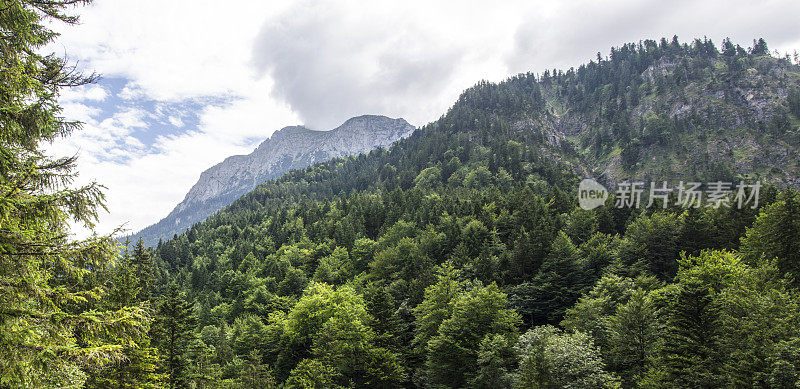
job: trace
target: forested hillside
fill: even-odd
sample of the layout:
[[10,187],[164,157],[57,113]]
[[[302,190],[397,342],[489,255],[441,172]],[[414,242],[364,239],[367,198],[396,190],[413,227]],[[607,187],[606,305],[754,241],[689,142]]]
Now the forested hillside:
[[[341,388],[345,387],[498,388],[697,388],[730,387],[788,388],[800,386],[800,194],[796,191],[800,70],[790,59],[773,57],[762,39],[746,50],[726,40],[719,48],[706,39],[681,44],[676,38],[625,45],[577,69],[518,75],[498,84],[482,82],[466,91],[441,118],[386,149],[317,164],[265,183],[185,233],[148,250],[140,240],[118,248],[110,237],[72,241],[69,220],[92,224],[104,200],[98,185],[72,189],[74,158],[52,160],[42,150],[42,145],[81,126],[63,119],[56,98],[61,88],[93,82],[94,76],[78,76],[59,57],[38,55],[37,50],[54,39],[46,18],[75,24],[76,19],[63,13],[74,1],[8,0],[0,5],[0,26],[3,32],[0,101],[0,193],[0,388],[53,387],[118,388]],[[684,207],[674,200],[649,207],[618,207],[613,195],[595,210],[578,207],[577,185],[588,176],[611,186],[626,178],[656,181],[763,181],[757,205]]]
[[[177,294],[192,321],[182,338],[187,363],[174,372],[183,380],[214,387],[261,380],[259,385],[295,387],[692,387],[742,386],[780,387],[797,383],[797,284],[800,231],[797,193],[784,185],[796,182],[798,68],[788,60],[770,57],[763,40],[747,51],[726,41],[721,52],[708,40],[684,44],[664,40],[614,48],[610,57],[570,71],[520,75],[499,84],[482,83],[468,90],[442,118],[388,149],[313,166],[262,185],[210,219],[156,248],[156,296]],[[762,190],[759,209],[729,207],[618,209],[612,197],[605,206],[588,212],[577,207],[575,190],[580,177],[594,174],[610,184],[622,178],[725,180],[755,178],[778,184]]]

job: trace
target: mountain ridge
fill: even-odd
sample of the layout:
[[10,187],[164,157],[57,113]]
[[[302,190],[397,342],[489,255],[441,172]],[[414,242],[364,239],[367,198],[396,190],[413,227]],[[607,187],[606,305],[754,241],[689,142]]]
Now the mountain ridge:
[[415,128],[402,118],[394,119],[378,115],[363,115],[348,119],[341,125],[329,131],[313,130],[301,125],[283,127],[259,144],[250,154],[229,156],[219,163],[202,172],[197,182],[191,187],[182,201],[164,218],[128,237],[134,241],[141,237],[146,245],[153,246],[160,240],[169,238],[184,231],[193,224],[203,220],[214,212],[226,206],[264,181],[276,178],[291,170],[304,168],[315,163],[346,156],[360,154],[378,147],[387,147],[397,140],[408,136]]

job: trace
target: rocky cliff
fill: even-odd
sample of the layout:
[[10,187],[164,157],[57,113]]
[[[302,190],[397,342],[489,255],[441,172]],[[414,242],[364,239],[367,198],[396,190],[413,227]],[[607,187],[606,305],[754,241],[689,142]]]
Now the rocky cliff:
[[403,119],[393,119],[382,116],[367,115],[352,118],[333,130],[327,131],[316,131],[300,126],[285,127],[260,144],[251,154],[232,156],[203,172],[198,181],[189,191],[183,201],[178,204],[169,215],[157,223],[146,228],[130,237],[132,242],[141,237],[146,245],[154,245],[161,239],[171,238],[175,234],[180,234],[193,224],[203,220],[214,212],[225,207],[242,195],[250,191],[262,182],[279,177],[290,170],[303,168],[319,162],[345,156],[361,154],[379,147],[387,147],[397,140],[406,137],[414,131],[414,127]]

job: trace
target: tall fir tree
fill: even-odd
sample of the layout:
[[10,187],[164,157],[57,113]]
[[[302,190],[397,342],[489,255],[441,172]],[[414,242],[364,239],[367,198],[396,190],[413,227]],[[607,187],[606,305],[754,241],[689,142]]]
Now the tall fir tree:
[[171,389],[184,388],[188,387],[188,367],[187,354],[189,343],[193,336],[194,325],[193,306],[185,299],[185,294],[180,292],[176,284],[171,284],[166,295],[159,305],[151,331],[156,344],[161,353],[161,371],[165,376],[165,387]]
[[152,257],[150,253],[144,246],[143,240],[140,237],[134,248],[132,258],[132,263],[135,276],[138,283],[138,292],[137,296],[140,301],[144,301],[150,299],[154,273],[154,265]]
[[140,306],[126,306],[120,309],[104,309],[98,305],[105,293],[103,278],[117,254],[115,241],[108,236],[76,241],[70,235],[70,220],[92,229],[99,209],[105,208],[102,187],[95,183],[76,188],[72,186],[76,163],[76,157],[52,158],[44,150],[45,144],[81,128],[81,123],[63,119],[57,97],[62,89],[88,84],[96,79],[95,75],[83,75],[63,58],[41,52],[59,36],[50,27],[60,22],[72,26],[79,18],[68,13],[70,8],[91,2],[87,0],[3,0],[0,4],[0,103],[0,230],[0,386],[17,387],[80,386],[86,378],[86,371],[119,359],[124,345],[145,328],[149,319],[147,311]]
[[723,365],[720,308],[712,297],[709,286],[696,279],[691,279],[677,285],[677,291],[671,300],[662,348],[660,352],[661,360],[658,367],[651,370],[661,369],[655,376],[661,387],[717,388],[725,385],[725,378],[722,372]]

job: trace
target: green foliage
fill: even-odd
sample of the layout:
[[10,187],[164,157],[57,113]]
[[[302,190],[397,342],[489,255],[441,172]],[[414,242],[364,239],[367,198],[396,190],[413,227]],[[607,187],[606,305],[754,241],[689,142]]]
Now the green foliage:
[[[635,210],[605,206],[589,211],[576,208],[575,187],[586,172],[602,170],[612,185],[615,180],[662,176],[701,180],[728,179],[734,166],[752,166],[759,175],[769,166],[781,166],[791,178],[797,171],[771,159],[774,144],[791,151],[787,129],[793,100],[770,93],[776,84],[789,91],[797,83],[784,77],[790,65],[768,56],[751,54],[727,41],[721,54],[708,39],[681,45],[676,39],[625,45],[577,69],[519,75],[498,84],[483,82],[465,91],[445,115],[386,150],[318,164],[265,183],[183,235],[159,244],[152,252],[139,246],[116,262],[84,278],[85,284],[106,286],[111,293],[97,300],[104,309],[146,310],[147,299],[158,313],[149,333],[124,346],[129,363],[107,364],[90,374],[90,379],[132,376],[135,370],[145,377],[129,386],[216,387],[667,387],[699,385],[761,386],[791,383],[796,371],[791,340],[798,337],[797,290],[784,276],[794,276],[795,230],[797,211],[786,193],[777,199],[765,189],[760,210],[726,208]],[[758,100],[744,107],[738,94],[759,84]],[[757,151],[725,148],[725,144],[759,145],[765,156],[749,157]],[[519,340],[517,334],[534,326],[559,323],[566,330],[537,326]],[[689,151],[714,148],[718,152],[689,155]],[[151,375],[154,361],[163,376]],[[762,103],[776,109],[753,110]],[[735,130],[735,141],[724,137]]]
[[609,319],[608,326],[610,335],[608,352],[609,356],[608,360],[614,371],[619,373],[625,382],[632,384],[642,377],[656,355],[653,345],[657,343],[663,334],[660,327],[659,313],[649,294],[641,290],[637,290],[630,297],[627,303],[619,305],[616,314]]
[[341,375],[332,367],[327,365],[323,362],[311,359],[303,359],[292,371],[289,377],[286,381],[286,386],[294,388],[312,389],[331,388],[342,388],[335,381],[341,379]]
[[188,370],[186,357],[194,326],[193,307],[173,283],[169,288],[164,300],[160,302],[151,332],[154,340],[162,354],[161,372],[165,375],[165,386],[171,389],[188,387]]
[[69,223],[79,223],[92,228],[99,209],[105,208],[102,187],[95,183],[76,188],[71,185],[75,175],[75,157],[51,158],[44,150],[48,143],[81,128],[81,123],[63,119],[57,97],[62,89],[86,84],[96,80],[96,75],[85,76],[77,72],[62,58],[41,53],[58,37],[50,26],[58,23],[75,24],[79,19],[67,13],[69,7],[90,1],[53,1],[7,0],[0,7],[0,28],[3,37],[0,46],[0,191],[0,286],[0,387],[62,387],[82,385],[89,372],[120,360],[146,330],[151,315],[143,305],[104,306],[108,272],[118,255],[116,244],[110,237],[93,237],[83,241],[72,240]]
[[452,312],[443,318],[435,334],[428,340],[426,349],[426,372],[428,381],[432,386],[463,387],[479,369],[478,353],[479,347],[486,337],[495,334],[504,337],[507,343],[512,344],[516,337],[516,326],[520,319],[515,312],[506,308],[506,296],[498,290],[497,286],[493,284],[485,287],[477,285],[457,295],[452,302]]
[[800,383],[800,345],[800,339],[796,338],[792,338],[777,345],[775,352],[769,359],[770,369],[767,383],[768,382],[771,388],[796,388]]
[[269,366],[262,364],[261,357],[256,350],[252,350],[249,355],[242,373],[240,380],[244,388],[253,388],[274,389],[276,386],[274,378],[272,376]]
[[606,388],[618,386],[618,378],[606,371],[598,349],[593,345],[590,337],[584,333],[579,332],[571,333],[565,333],[558,329],[549,325],[531,329],[520,337],[517,349],[521,357],[514,387],[519,388]]
[[508,338],[498,334],[485,336],[478,349],[478,370],[476,375],[469,382],[469,387],[490,389],[493,388],[510,388],[514,378],[513,372],[517,357],[512,343],[510,343]]
[[[322,379],[337,385],[376,386],[395,387],[403,380],[404,372],[397,359],[396,355],[377,345],[375,333],[369,326],[374,320],[367,311],[364,299],[351,288],[345,286],[335,289],[325,284],[312,283],[295,306],[282,321],[281,351],[277,359],[278,367],[283,370],[291,369],[288,382],[293,382],[297,385],[323,385],[322,381],[312,381]],[[320,370],[321,377],[312,379],[304,375]]]
[[579,252],[566,234],[561,231],[553,243],[549,253],[532,282],[520,284],[511,289],[511,304],[525,317],[530,317],[532,324],[556,323],[562,319],[566,309],[573,305],[580,295],[583,289],[579,260]]
[[720,307],[712,297],[708,287],[694,279],[678,286],[675,291],[675,296],[668,309],[666,333],[664,339],[659,366],[664,379],[662,385],[676,385],[682,387],[718,387],[724,385],[725,379],[722,369],[723,357]]
[[776,203],[770,205],[763,210],[756,220],[752,228],[748,229],[746,236],[742,238],[742,252],[746,260],[752,263],[756,263],[762,258],[769,260],[775,260],[780,271],[794,278],[796,282],[800,282],[800,215],[800,206],[797,192],[789,190],[781,195]]
[[664,212],[657,212],[650,216],[642,215],[631,223],[626,230],[626,241],[621,250],[621,255],[626,264],[632,268],[644,270],[662,280],[668,280],[675,276],[678,266],[677,260],[679,252],[679,233],[682,227],[680,223],[681,219],[672,213]]
[[561,324],[567,331],[580,331],[590,334],[598,346],[605,350],[610,349],[611,328],[610,323],[616,313],[619,306],[627,302],[636,289],[636,285],[633,280],[610,274],[600,279],[591,290],[585,294],[570,308],[566,312],[564,319]]

